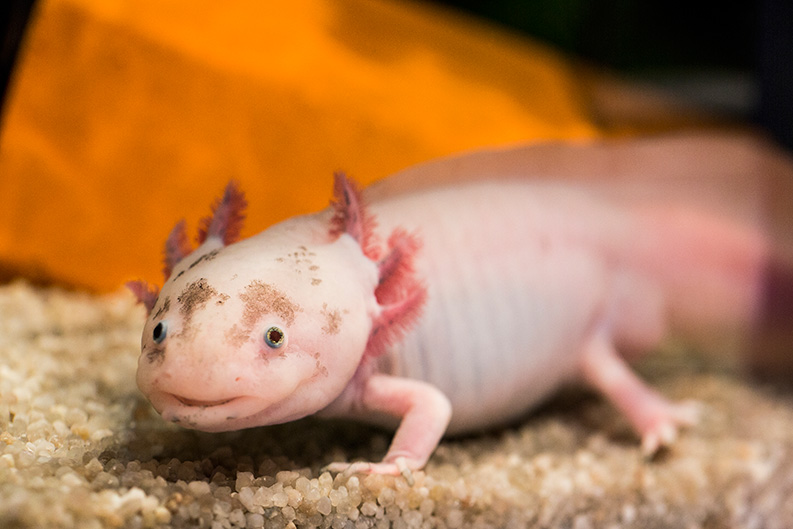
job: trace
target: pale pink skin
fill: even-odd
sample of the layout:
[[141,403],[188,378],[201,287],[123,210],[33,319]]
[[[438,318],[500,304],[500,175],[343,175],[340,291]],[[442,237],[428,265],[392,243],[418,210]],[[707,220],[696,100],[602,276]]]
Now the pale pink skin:
[[[362,256],[359,245],[346,234],[329,242],[325,221],[313,226],[304,219],[285,222],[257,236],[226,247],[216,238],[211,238],[176,266],[166,282],[144,328],[137,380],[139,387],[165,419],[203,431],[224,431],[295,420],[323,409],[342,391],[359,365],[377,306],[372,296],[377,277],[375,264]],[[289,297],[287,308],[295,314],[263,313],[244,334],[243,339],[231,330],[243,323],[245,305],[241,296],[256,297],[256,287],[245,295],[247,286],[263,284]],[[202,285],[213,292],[190,313],[189,330],[185,333],[185,315],[180,310],[189,285]],[[276,349],[267,346],[263,338],[266,330],[275,324],[286,333],[285,345]],[[152,338],[153,329],[161,320],[168,323],[163,355],[152,353],[159,348]],[[214,250],[221,250],[214,258],[197,261]],[[334,328],[331,319],[337,317],[344,323]],[[264,292],[264,303],[272,296]]]
[[[503,178],[385,194],[373,189],[370,207],[383,235],[400,226],[416,233],[424,245],[416,257],[416,271],[427,287],[428,299],[417,322],[379,358],[365,357],[366,341],[381,310],[373,294],[378,281],[377,267],[348,233],[336,238],[328,236],[329,211],[289,220],[246,240],[225,247],[213,236],[175,267],[145,325],[137,384],[164,418],[190,428],[214,432],[279,423],[314,414],[329,417],[348,417],[398,426],[391,446],[381,463],[333,464],[330,469],[394,473],[423,467],[444,434],[474,431],[515,419],[551,395],[563,383],[580,380],[601,391],[630,420],[648,454],[674,441],[679,427],[696,422],[696,405],[671,403],[637,378],[622,356],[655,348],[668,333],[691,322],[706,325],[746,325],[755,310],[767,244],[763,236],[720,217],[677,207],[662,209],[641,200],[628,205],[607,193],[568,183]],[[264,282],[286,298],[294,319],[270,310],[260,315],[241,341],[231,330],[243,322],[245,287]],[[216,292],[191,311],[187,333],[182,308],[188,285],[202,281]],[[286,344],[274,350],[263,341],[264,332],[274,324],[285,331]],[[167,320],[167,336],[158,353],[151,333],[161,320]],[[197,260],[215,250],[221,250],[211,259]],[[263,297],[272,305],[272,291]]]

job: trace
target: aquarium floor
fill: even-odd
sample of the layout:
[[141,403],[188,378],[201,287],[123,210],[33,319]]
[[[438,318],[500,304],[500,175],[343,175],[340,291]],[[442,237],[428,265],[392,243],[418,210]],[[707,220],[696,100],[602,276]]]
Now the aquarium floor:
[[695,355],[663,354],[640,365],[643,374],[664,393],[676,399],[697,399],[704,406],[701,424],[684,432],[675,446],[649,461],[641,456],[637,441],[622,418],[596,395],[570,390],[515,426],[477,436],[443,441],[424,471],[414,472],[412,486],[402,477],[332,475],[320,469],[331,461],[382,457],[389,440],[388,433],[355,424],[312,420],[227,434],[200,434],[164,423],[137,391],[134,380],[143,310],[125,293],[103,296],[36,288],[20,282],[0,287],[0,528],[204,527],[457,528],[661,528],[783,528],[793,519],[793,399],[790,393],[754,382]]

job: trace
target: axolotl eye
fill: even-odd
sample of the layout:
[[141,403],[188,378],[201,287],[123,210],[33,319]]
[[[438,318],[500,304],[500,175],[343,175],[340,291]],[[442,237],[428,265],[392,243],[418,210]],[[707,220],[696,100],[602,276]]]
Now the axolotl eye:
[[266,331],[264,335],[265,341],[269,347],[274,348],[280,348],[285,342],[285,335],[284,331],[280,328],[276,326],[270,326]]
[[167,335],[167,323],[164,321],[160,321],[154,328],[152,332],[152,337],[155,343],[159,344],[163,342]]

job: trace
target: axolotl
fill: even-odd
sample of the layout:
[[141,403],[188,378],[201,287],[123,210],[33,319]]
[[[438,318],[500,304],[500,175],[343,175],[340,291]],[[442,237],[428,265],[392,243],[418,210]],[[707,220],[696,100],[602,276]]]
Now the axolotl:
[[[148,311],[137,377],[139,387],[163,418],[188,428],[214,432],[281,423],[312,415],[358,419],[397,428],[383,461],[349,466],[361,472],[396,473],[424,467],[443,435],[470,432],[516,420],[566,382],[583,381],[600,391],[626,416],[648,454],[674,441],[680,427],[696,423],[696,403],[669,401],[636,376],[625,359],[654,348],[679,322],[748,321],[756,310],[767,241],[756,232],[679,208],[661,209],[650,200],[625,201],[572,182],[522,177],[511,169],[499,177],[451,179],[391,192],[363,191],[345,175],[336,173],[331,207],[317,213],[285,220],[252,237],[239,240],[247,199],[233,181],[200,226],[197,249],[192,247],[183,221],[177,224],[165,243],[165,282],[161,289],[140,280],[128,284]],[[423,169],[424,178],[435,168],[443,172],[468,161],[464,157]],[[330,469],[349,468],[341,461]],[[399,176],[388,184],[400,188]]]

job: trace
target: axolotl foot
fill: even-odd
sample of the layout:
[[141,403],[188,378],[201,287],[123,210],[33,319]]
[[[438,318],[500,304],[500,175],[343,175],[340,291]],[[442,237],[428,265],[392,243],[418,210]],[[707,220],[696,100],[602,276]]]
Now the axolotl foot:
[[669,446],[676,441],[679,428],[696,425],[701,414],[701,404],[691,401],[676,403],[670,401],[644,383],[630,368],[620,356],[609,341],[598,335],[585,349],[582,364],[582,376],[593,387],[601,391],[614,406],[623,413],[641,438],[643,454],[648,457],[654,455],[660,448]]
[[446,396],[439,390],[430,384],[417,380],[377,374],[370,377],[366,383],[359,404],[363,409],[401,417],[401,421],[383,461],[378,463],[360,462],[351,463],[341,462],[331,463],[324,468],[329,471],[350,474],[369,474],[402,475],[411,486],[414,481],[412,471],[422,469],[437,446],[449,422],[451,415],[451,404]]
[[351,463],[343,462],[334,462],[324,467],[322,471],[341,473],[345,475],[362,474],[377,474],[392,475],[396,476],[401,475],[411,487],[415,482],[412,472],[412,468],[417,470],[421,465],[411,464],[405,457],[397,457],[394,462],[388,462],[384,461],[379,463],[361,462],[355,462]]
[[678,432],[681,427],[689,427],[697,424],[702,414],[702,404],[696,401],[670,402],[663,399],[655,403],[655,408],[641,419],[641,424],[636,426],[640,431],[642,443],[641,447],[644,455],[650,457],[657,453],[661,448],[671,446],[677,440]]

